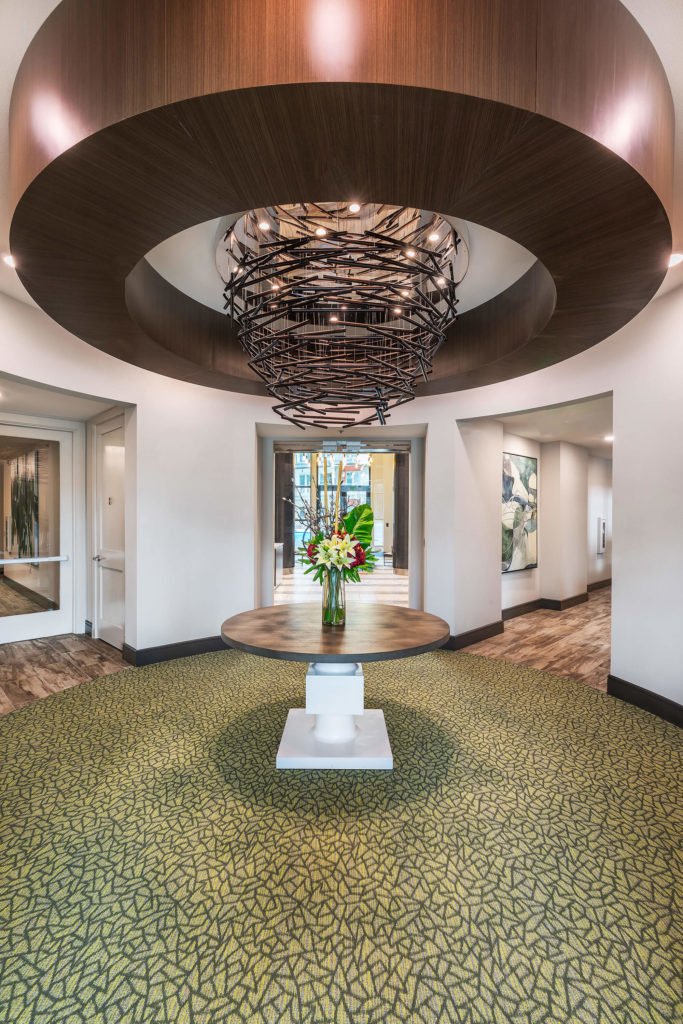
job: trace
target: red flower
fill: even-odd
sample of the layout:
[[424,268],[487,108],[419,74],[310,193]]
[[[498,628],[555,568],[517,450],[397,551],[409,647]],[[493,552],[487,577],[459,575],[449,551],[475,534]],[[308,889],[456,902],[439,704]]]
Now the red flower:
[[355,560],[350,564],[350,567],[353,568],[364,565],[366,561],[366,555],[365,551],[360,543],[357,543],[354,549],[355,556]]
[[316,564],[317,545],[310,543],[307,548],[307,554],[309,559],[312,564]]

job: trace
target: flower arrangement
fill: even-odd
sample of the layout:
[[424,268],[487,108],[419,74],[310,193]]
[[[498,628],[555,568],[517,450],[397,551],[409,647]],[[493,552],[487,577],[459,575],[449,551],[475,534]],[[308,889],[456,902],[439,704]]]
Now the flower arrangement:
[[341,626],[345,624],[345,581],[360,582],[360,572],[372,571],[376,560],[371,548],[374,519],[371,507],[367,504],[358,505],[345,512],[340,508],[340,496],[343,467],[340,462],[336,495],[333,507],[329,505],[327,491],[327,460],[325,460],[325,498],[322,510],[303,500],[299,520],[305,525],[312,535],[310,542],[296,549],[302,564],[307,566],[305,574],[314,573],[314,578],[323,588],[323,624]]

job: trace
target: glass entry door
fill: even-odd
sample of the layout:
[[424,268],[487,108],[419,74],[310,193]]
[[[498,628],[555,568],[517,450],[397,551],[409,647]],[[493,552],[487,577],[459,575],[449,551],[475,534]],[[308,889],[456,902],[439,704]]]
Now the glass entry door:
[[11,425],[0,425],[0,644],[73,632],[73,546],[72,433],[65,431],[43,430]]

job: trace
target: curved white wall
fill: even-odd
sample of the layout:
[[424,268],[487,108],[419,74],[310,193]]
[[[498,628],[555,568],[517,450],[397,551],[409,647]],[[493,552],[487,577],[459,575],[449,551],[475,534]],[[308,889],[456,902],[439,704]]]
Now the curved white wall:
[[[507,382],[452,395],[418,400],[394,412],[391,425],[427,423],[425,462],[425,608],[445,616],[455,634],[496,620],[500,614],[499,521],[500,466],[480,462],[476,451],[502,442],[502,429],[483,441],[466,437],[455,422],[472,417],[495,416],[614,391],[613,674],[677,701],[683,701],[683,678],[678,640],[683,609],[683,576],[681,439],[683,432],[683,288],[654,300],[632,323],[604,343],[559,365]],[[137,406],[137,611],[127,627],[138,648],[217,634],[222,618],[254,604],[257,510],[256,422],[279,423],[266,400],[211,390],[160,377],[113,359],[72,337],[40,312],[0,295],[0,369],[18,377]],[[491,553],[488,534],[495,520],[496,545]]]

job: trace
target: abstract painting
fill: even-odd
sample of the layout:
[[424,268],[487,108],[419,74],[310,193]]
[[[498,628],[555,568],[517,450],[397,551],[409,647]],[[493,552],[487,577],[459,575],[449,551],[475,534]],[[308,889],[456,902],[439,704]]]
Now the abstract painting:
[[502,496],[502,573],[537,567],[537,459],[532,457],[503,453]]

